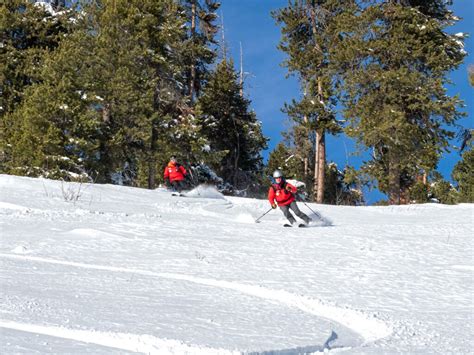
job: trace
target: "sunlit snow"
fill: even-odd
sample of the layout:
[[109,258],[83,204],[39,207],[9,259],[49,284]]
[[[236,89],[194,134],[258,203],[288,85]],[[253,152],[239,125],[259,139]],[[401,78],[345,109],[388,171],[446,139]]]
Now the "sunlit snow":
[[[2,354],[20,353],[29,354],[61,353],[76,354],[144,353],[149,354],[293,354],[314,353],[380,354],[467,354],[473,351],[473,205],[446,206],[433,204],[383,207],[346,207],[299,203],[300,209],[316,220],[309,228],[283,228],[284,219],[280,210],[272,210],[256,224],[254,220],[270,209],[268,201],[223,196],[211,186],[201,186],[182,196],[173,196],[165,189],[150,190],[117,186],[64,183],[57,181],[0,175],[0,266],[1,270],[0,317],[0,349]],[[319,222],[311,210],[332,221],[331,225]]]

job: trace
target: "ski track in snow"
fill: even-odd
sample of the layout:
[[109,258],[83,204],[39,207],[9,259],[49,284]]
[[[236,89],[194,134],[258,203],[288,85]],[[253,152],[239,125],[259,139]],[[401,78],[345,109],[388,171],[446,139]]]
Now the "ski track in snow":
[[70,329],[63,327],[34,325],[0,320],[0,327],[27,332],[83,342],[95,344],[117,349],[148,354],[207,354],[211,355],[216,354],[223,355],[240,354],[240,352],[231,351],[217,348],[201,347],[188,345],[176,340],[162,339],[146,334],[140,335],[125,333],[103,332],[86,330]]
[[[367,344],[386,337],[392,333],[392,329],[381,320],[358,311],[326,304],[319,300],[309,298],[305,296],[294,294],[284,290],[277,290],[264,287],[213,279],[196,277],[184,274],[168,273],[161,273],[137,269],[89,264],[23,255],[16,255],[0,253],[0,257],[12,259],[69,266],[96,270],[135,274],[184,281],[219,288],[232,290],[268,301],[275,301],[285,306],[298,309],[309,314],[334,321],[348,328],[361,335]],[[202,348],[183,348],[183,344],[175,341],[161,340],[148,335],[91,332],[70,330],[64,328],[46,327],[7,322],[1,322],[0,326],[8,328],[28,331],[51,335],[103,345],[111,344],[124,350],[151,352],[149,349],[160,349],[160,354],[163,349],[168,349],[172,345],[179,346],[175,350],[180,353],[195,353],[195,350],[203,352]],[[215,349],[206,348],[205,353],[212,354]],[[223,351],[218,348],[218,353],[233,353]],[[130,341],[133,345],[129,346]]]

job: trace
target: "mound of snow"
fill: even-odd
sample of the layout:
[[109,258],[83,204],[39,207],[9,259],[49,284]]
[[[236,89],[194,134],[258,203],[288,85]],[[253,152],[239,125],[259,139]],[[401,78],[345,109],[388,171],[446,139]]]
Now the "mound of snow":
[[320,216],[316,216],[316,215],[312,213],[308,215],[312,220],[309,225],[310,226],[321,227],[332,226],[333,224],[331,220],[326,217]]
[[241,213],[236,216],[235,221],[243,223],[255,223],[255,218],[249,213]]
[[20,245],[11,250],[11,252],[15,253],[16,254],[26,254],[28,249],[24,246],[22,245]]
[[188,197],[202,198],[217,199],[225,199],[225,198],[222,193],[219,192],[214,186],[206,185],[200,185],[188,192],[186,192],[185,196]]

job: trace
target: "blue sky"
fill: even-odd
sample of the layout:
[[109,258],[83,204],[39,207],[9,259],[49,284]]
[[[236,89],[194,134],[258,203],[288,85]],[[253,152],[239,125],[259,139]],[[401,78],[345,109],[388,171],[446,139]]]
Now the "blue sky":
[[[281,132],[288,128],[287,116],[280,111],[284,104],[299,96],[299,87],[295,77],[286,78],[287,73],[285,68],[280,65],[285,58],[284,54],[276,48],[280,40],[280,29],[270,15],[271,11],[287,5],[288,0],[223,0],[219,14],[224,17],[225,39],[230,55],[234,58],[236,66],[239,66],[240,42],[243,48],[244,71],[249,73],[246,78],[245,85],[245,93],[252,102],[252,107],[263,124],[264,133],[269,139],[269,149],[263,153],[266,159],[269,153],[282,139]],[[468,53],[464,63],[460,68],[449,75],[454,84],[448,87],[448,93],[452,95],[459,94],[467,106],[464,110],[468,113],[467,117],[458,122],[466,127],[474,127],[473,121],[474,89],[469,85],[467,71],[468,64],[473,64],[474,38],[470,36],[465,43],[465,49]],[[353,141],[344,135],[340,135],[336,137],[327,137],[327,156],[329,161],[335,161],[341,168],[348,163],[358,168],[362,162],[364,157],[351,155],[356,149]],[[474,23],[468,21],[474,14],[474,0],[455,0],[452,9],[457,16],[465,18],[447,30],[451,33],[465,32],[474,36]],[[449,179],[453,167],[460,158],[458,151],[444,155],[440,161],[438,168],[445,178]],[[378,191],[366,192],[367,203],[371,204],[386,196]]]

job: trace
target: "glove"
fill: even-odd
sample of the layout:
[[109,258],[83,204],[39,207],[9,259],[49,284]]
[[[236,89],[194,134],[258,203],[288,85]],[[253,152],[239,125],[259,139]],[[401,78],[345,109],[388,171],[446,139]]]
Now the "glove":
[[277,208],[277,204],[273,203],[272,202],[271,206],[274,210],[275,209]]
[[290,191],[288,192],[292,192],[292,190],[291,186],[287,185],[286,184],[285,190]]

